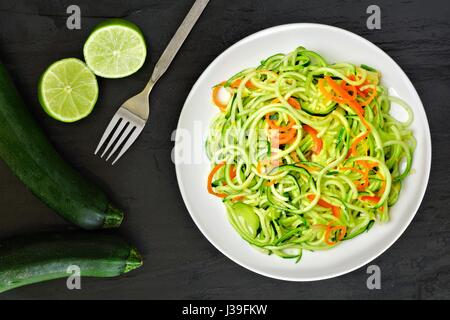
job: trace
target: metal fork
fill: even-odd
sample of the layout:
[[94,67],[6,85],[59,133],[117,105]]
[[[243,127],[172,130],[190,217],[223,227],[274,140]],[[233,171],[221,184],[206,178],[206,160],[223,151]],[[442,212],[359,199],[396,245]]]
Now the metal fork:
[[130,147],[138,137],[142,131],[148,119],[150,110],[149,101],[149,96],[155,84],[166,71],[172,61],[206,6],[210,0],[196,0],[194,4],[175,34],[160,58],[155,67],[152,75],[144,90],[135,96],[123,103],[114,116],[107,127],[96,149],[94,154],[98,153],[109,137],[109,142],[101,154],[101,158],[107,154],[106,162],[118,151],[120,151],[112,163],[113,166]]

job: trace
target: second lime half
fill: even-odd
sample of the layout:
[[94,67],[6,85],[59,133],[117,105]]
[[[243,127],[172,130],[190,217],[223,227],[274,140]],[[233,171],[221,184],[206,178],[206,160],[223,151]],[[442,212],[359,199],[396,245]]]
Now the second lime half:
[[88,38],[84,46],[84,54],[85,60],[89,68],[98,76],[105,78],[122,78],[131,75],[140,69],[143,65],[146,59],[147,51],[145,40],[141,30],[134,24],[128,21],[121,19],[110,19],[99,24],[93,31]]

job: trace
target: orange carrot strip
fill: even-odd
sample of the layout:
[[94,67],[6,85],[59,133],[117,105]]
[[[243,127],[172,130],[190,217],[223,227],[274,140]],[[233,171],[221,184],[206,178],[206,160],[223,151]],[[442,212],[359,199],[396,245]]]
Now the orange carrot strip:
[[214,104],[224,113],[227,107],[227,104],[225,104],[220,100],[218,96],[221,88],[222,88],[225,83],[226,82],[223,82],[213,88],[212,93],[212,99]]
[[361,196],[360,200],[361,199],[363,201],[367,201],[375,203],[378,203],[379,202],[381,198],[378,196]]
[[[329,203],[321,199],[320,198],[317,204],[322,207],[324,208],[331,209],[332,212],[335,217],[339,218],[340,214],[340,208]],[[308,200],[312,202],[314,200],[315,196],[311,194],[307,196]]]
[[370,170],[370,169],[374,169],[373,168],[378,166],[378,164],[376,163],[365,160],[357,160],[356,163]]
[[[377,95],[377,91],[376,88],[373,88],[372,91],[372,93],[367,100],[366,100],[359,104],[362,106],[366,106],[370,104],[374,99]],[[361,90],[359,93],[363,93]]]
[[352,93],[350,97],[352,99],[350,100],[355,100],[357,98],[358,92],[357,88],[354,86],[348,84],[343,81],[341,84],[342,89],[346,91],[348,93],[350,91]]
[[346,90],[345,90],[330,77],[326,76],[325,78],[328,83],[335,92],[340,95],[345,102],[352,108],[353,108],[358,115],[359,116],[363,118],[364,111],[362,107],[355,101],[351,97]]
[[317,137],[318,131],[313,128],[307,125],[303,125],[303,129],[312,136],[314,143],[314,147],[313,151],[315,154],[319,154],[323,148],[323,140]]
[[[334,227],[328,226],[327,230],[325,233],[325,242],[330,246],[332,246],[336,244],[343,239],[346,233],[347,229],[345,226],[336,226]],[[338,236],[337,241],[334,242],[330,240],[331,236],[333,231],[339,231],[339,235]]]
[[347,155],[347,158],[350,154],[351,155],[353,156],[357,154],[357,150],[356,149],[359,143],[364,140],[364,139],[368,137],[369,133],[369,131],[366,131],[366,132],[355,139],[353,143],[352,143],[349,151],[349,155]]
[[[242,81],[241,79],[236,79],[236,80],[232,82],[230,86],[235,89],[239,87]],[[254,84],[250,81],[252,80],[248,80],[245,85],[248,89],[256,89],[257,87],[253,85]]]
[[339,226],[335,228],[339,228],[341,230],[340,234],[338,238],[338,241],[341,241],[345,236],[347,229],[347,227],[345,226]]
[[348,170],[361,174],[363,177],[365,173],[363,173],[365,172],[361,170],[353,167],[343,167],[339,170]]
[[363,139],[361,136],[359,142],[355,141],[352,145],[351,152],[352,155],[356,154],[356,144],[363,140],[364,138],[368,136],[371,131],[370,125],[369,125],[364,117],[364,110],[360,104],[359,104],[354,100],[352,100],[350,95],[340,86],[328,76],[327,75],[326,80],[336,93],[338,93],[352,109],[356,112],[364,126],[366,127],[367,131]]
[[[362,191],[366,189],[369,185],[369,183],[368,172],[365,172],[359,169],[352,167],[344,167],[340,169],[343,170],[349,170],[360,174],[362,177],[359,181],[355,181],[360,183],[359,184],[357,187],[358,191]],[[364,180],[364,183],[361,183],[361,180]]]
[[275,124],[275,122],[270,119],[270,114],[266,114],[265,116],[265,120],[269,125],[269,126],[272,130],[276,130],[278,134],[277,135],[275,141],[278,145],[290,143],[295,138],[297,131],[298,130],[292,127],[295,123],[295,121],[291,118],[289,116],[289,121],[288,125],[284,126],[279,126]]
[[220,198],[224,198],[228,195],[224,194],[222,194],[216,193],[213,189],[212,185],[212,181],[215,175],[225,164],[225,162],[222,162],[218,164],[213,168],[208,177],[207,185],[207,189],[209,193],[216,196]]
[[324,96],[330,101],[334,101],[338,103],[343,103],[345,102],[344,99],[343,99],[332,94],[327,90],[326,90],[324,85],[325,81],[324,79],[320,79],[318,83],[318,85],[319,89]]
[[243,200],[245,197],[244,195],[240,195],[242,196],[237,196],[232,198],[232,201],[235,202]]
[[236,167],[233,165],[231,166],[230,167],[230,178],[233,179],[235,178],[237,173],[236,171]]
[[301,106],[298,100],[293,98],[294,97],[291,97],[287,100],[290,105],[295,109],[301,110]]

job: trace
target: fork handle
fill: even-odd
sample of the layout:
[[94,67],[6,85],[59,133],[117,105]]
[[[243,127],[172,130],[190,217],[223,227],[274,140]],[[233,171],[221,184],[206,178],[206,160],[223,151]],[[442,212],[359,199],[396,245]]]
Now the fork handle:
[[151,78],[143,92],[144,93],[149,94],[154,85],[159,79],[167,70],[169,66],[195,24],[208,3],[210,0],[196,0],[194,4],[173,37],[163,53],[155,66]]

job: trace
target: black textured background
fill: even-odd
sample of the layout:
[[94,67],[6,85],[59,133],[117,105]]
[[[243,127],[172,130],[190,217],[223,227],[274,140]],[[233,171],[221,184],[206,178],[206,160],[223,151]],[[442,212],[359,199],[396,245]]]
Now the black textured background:
[[[146,257],[144,267],[119,279],[83,279],[81,291],[66,290],[65,279],[23,288],[1,295],[0,299],[27,298],[108,298],[277,299],[347,298],[406,299],[450,298],[450,200],[448,184],[450,176],[449,156],[450,50],[450,6],[448,1],[393,1],[227,0],[212,0],[168,71],[151,95],[151,119],[140,139],[117,166],[112,167],[92,154],[101,134],[117,107],[145,84],[156,61],[192,4],[194,0],[134,0],[122,1],[54,0],[50,1],[2,0],[0,4],[0,56],[12,74],[30,109],[58,150],[79,170],[99,183],[128,214],[125,223],[119,231],[136,244]],[[170,154],[173,145],[170,139],[186,96],[199,75],[216,56],[241,38],[268,27],[294,22],[312,22],[329,24],[352,31],[375,43],[395,59],[410,77],[422,99],[430,122],[433,144],[433,165],[427,193],[416,218],[401,238],[385,253],[374,261],[382,269],[382,290],[369,291],[366,287],[366,267],[334,279],[311,283],[292,283],[269,279],[246,270],[226,258],[207,241],[193,223],[181,199]],[[38,76],[54,60],[72,56],[82,58],[82,45],[93,26],[107,17],[120,17],[130,19],[141,27],[149,41],[149,58],[143,69],[132,77],[119,80],[100,80],[101,94],[97,107],[90,117],[78,123],[69,125],[56,122],[44,114],[35,98]],[[43,230],[71,228],[37,199],[0,163],[0,236]],[[82,9],[82,30],[72,32],[66,28],[66,7],[77,3]],[[367,30],[366,25],[366,7],[377,3],[382,9],[382,30]]]

